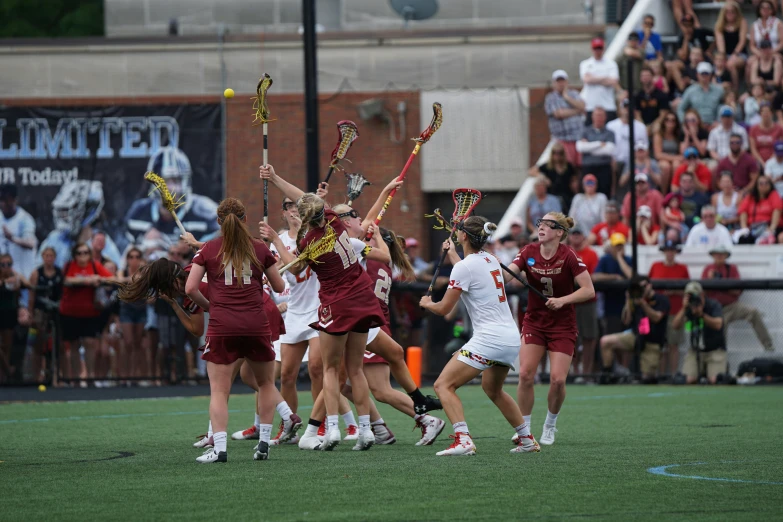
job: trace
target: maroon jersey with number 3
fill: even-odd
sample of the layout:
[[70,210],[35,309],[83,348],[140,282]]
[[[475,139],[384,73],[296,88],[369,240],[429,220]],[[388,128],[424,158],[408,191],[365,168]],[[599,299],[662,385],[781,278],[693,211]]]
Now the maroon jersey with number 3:
[[[562,297],[575,292],[574,278],[588,269],[572,248],[560,243],[555,254],[551,259],[544,259],[540,252],[540,244],[536,243],[525,246],[520,250],[513,262],[520,270],[526,274],[529,283],[547,297]],[[576,332],[576,317],[574,305],[567,305],[556,311],[549,310],[542,299],[532,291],[528,293],[528,306],[523,325],[522,330],[531,329],[552,332]]]
[[[194,256],[193,263],[206,267],[207,281],[209,288],[210,313],[207,335],[216,337],[239,336],[258,336],[270,334],[269,322],[264,309],[263,284],[264,272],[247,260],[242,268],[236,268],[230,265],[221,268],[222,261],[218,254],[224,238],[217,238],[206,243]],[[275,264],[275,258],[266,245],[259,241],[254,241],[255,253],[261,265],[266,269]],[[238,284],[237,277],[242,277],[243,287]]]

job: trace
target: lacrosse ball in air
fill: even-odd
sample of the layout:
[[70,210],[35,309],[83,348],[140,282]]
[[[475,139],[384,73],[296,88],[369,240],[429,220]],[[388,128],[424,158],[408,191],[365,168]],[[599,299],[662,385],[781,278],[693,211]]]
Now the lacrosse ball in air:
[[41,392],[45,392],[46,390],[46,386],[44,384],[40,384],[38,388],[39,391]]
[[234,93],[233,89],[229,88],[226,88],[224,92],[224,97],[227,98],[232,98],[234,97]]

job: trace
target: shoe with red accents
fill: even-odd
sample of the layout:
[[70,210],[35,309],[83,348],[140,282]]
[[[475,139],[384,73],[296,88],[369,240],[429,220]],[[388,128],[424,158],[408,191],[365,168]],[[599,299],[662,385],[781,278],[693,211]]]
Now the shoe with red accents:
[[251,427],[241,431],[234,432],[231,436],[232,440],[238,440],[259,439],[259,431],[255,425]]
[[213,448],[214,444],[213,437],[205,435],[199,436],[197,441],[193,445],[194,448]]
[[518,436],[516,441],[517,447],[509,451],[512,453],[540,452],[540,446],[532,434],[525,436]]
[[279,429],[275,437],[270,440],[269,445],[272,446],[280,445],[282,442],[280,441],[280,437],[281,435],[284,431],[284,423],[281,419],[279,426]]
[[374,444],[379,445],[390,445],[395,443],[396,439],[394,435],[385,423],[376,425],[372,425],[371,428],[375,437],[375,441]]
[[325,438],[326,434],[327,420],[328,419],[324,418],[318,430],[317,434],[318,438],[322,439]]
[[442,420],[433,416],[425,415],[420,421],[416,421],[416,424],[414,430],[417,428],[421,429],[422,437],[416,444],[418,446],[423,446],[432,445],[444,428],[445,422]]
[[357,425],[350,425],[346,427],[345,432],[346,434],[343,440],[348,441],[354,441],[359,439],[359,430]]
[[471,456],[476,454],[476,448],[469,434],[463,433],[457,433],[454,435],[449,435],[450,438],[454,439],[454,442],[445,450],[436,453],[437,456]]
[[280,438],[280,442],[284,443],[290,440],[296,436],[296,432],[302,427],[302,420],[296,413],[292,413],[288,421],[284,421],[282,424],[282,432],[278,434]]

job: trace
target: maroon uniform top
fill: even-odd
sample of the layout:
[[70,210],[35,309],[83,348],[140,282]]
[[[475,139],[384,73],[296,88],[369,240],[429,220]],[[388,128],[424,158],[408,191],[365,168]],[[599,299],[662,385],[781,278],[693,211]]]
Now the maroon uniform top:
[[[221,259],[218,254],[224,238],[220,237],[206,243],[194,256],[193,263],[205,266],[209,288],[210,314],[207,336],[245,336],[270,335],[270,329],[263,302],[263,271],[247,260],[241,270],[229,265],[221,269]],[[265,244],[259,241],[254,241],[255,254],[263,268],[269,268],[275,264],[275,258]],[[238,285],[237,276],[242,277],[244,286]]]
[[374,292],[379,301],[388,325],[391,324],[390,317],[390,313],[388,305],[390,292],[392,283],[392,270],[391,266],[375,260],[366,260],[366,271],[374,285]]
[[[583,272],[587,271],[587,267],[571,248],[561,243],[553,257],[547,260],[543,258],[540,252],[540,244],[536,243],[525,246],[520,250],[513,262],[523,272],[527,275],[528,283],[548,297],[562,297],[575,292],[574,278]],[[576,331],[576,317],[574,305],[568,305],[555,312],[547,308],[543,300],[533,292],[528,293],[528,305],[523,324],[523,330],[527,327],[536,330],[543,330],[561,332]]]
[[326,226],[321,229],[317,228],[309,230],[300,246],[300,250],[323,237],[329,227],[333,228],[337,238],[333,250],[322,255],[315,261],[308,261],[309,265],[316,274],[320,283],[319,296],[321,307],[327,307],[336,302],[353,296],[358,293],[372,289],[372,281],[360,264],[343,223],[331,209],[326,209],[325,214]]
[[[183,300],[182,308],[191,314],[198,314],[204,311],[186,295]],[[202,281],[199,285],[199,289],[203,296],[209,301],[209,287],[207,283]],[[184,269],[184,271],[189,273],[193,264],[188,264]]]

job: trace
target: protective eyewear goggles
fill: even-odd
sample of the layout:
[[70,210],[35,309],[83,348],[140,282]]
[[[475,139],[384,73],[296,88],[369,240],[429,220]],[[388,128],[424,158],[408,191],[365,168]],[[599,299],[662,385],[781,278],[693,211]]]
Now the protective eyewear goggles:
[[338,214],[338,218],[350,217],[353,218],[359,218],[359,214],[358,213],[355,209],[351,209],[350,211]]
[[535,223],[536,228],[540,228],[542,224],[547,226],[549,228],[555,230],[559,229],[565,231],[566,231],[566,228],[559,224],[557,221],[545,219],[538,219]]

